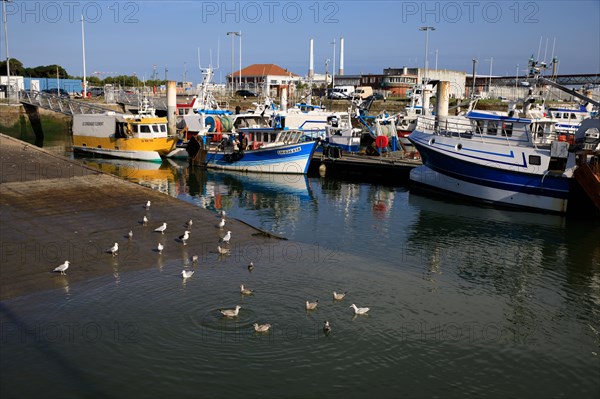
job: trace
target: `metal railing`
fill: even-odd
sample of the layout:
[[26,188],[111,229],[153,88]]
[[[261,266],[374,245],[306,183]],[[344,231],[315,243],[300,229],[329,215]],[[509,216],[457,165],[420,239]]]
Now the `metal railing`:
[[18,92],[18,100],[22,103],[65,114],[71,116],[77,114],[99,114],[114,110],[102,107],[95,104],[90,104],[72,99],[69,97],[64,97],[42,92],[29,90],[22,90]]

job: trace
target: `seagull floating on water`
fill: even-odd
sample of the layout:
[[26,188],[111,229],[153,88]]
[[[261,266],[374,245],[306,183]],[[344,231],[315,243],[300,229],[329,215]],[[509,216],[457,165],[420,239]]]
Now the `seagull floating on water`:
[[142,222],[143,226],[146,226],[148,223],[148,218],[144,215]]
[[194,271],[192,270],[188,271],[184,270],[181,272],[182,278],[186,279],[190,277],[194,274]]
[[193,264],[198,264],[198,255],[193,255],[191,259]]
[[219,254],[222,255],[228,255],[230,254],[230,250],[226,248],[221,248],[219,245],[217,248]]
[[70,262],[67,260],[62,264],[53,269],[53,272],[60,272],[62,276],[67,274],[65,273],[69,266]]
[[118,243],[115,242],[113,246],[109,249],[105,251],[108,253],[110,253],[114,256],[118,254]]
[[268,331],[271,327],[271,325],[269,324],[264,324],[260,325],[257,323],[253,323],[253,325],[255,332],[268,332]]
[[151,201],[149,199],[145,205],[146,210],[150,210],[149,209],[151,205]]
[[318,304],[318,300],[314,301],[316,302],[312,302],[306,301],[306,310],[312,310],[316,309],[316,308]]
[[161,232],[159,233],[164,234],[164,230],[165,231],[167,227],[167,223],[165,221],[162,225],[154,230],[156,232]]
[[186,230],[183,235],[182,234],[179,238],[183,243],[183,245],[186,245],[186,243],[189,238],[189,231]]
[[158,243],[157,248],[159,254],[162,254],[163,248],[164,250],[164,245],[162,243]]
[[226,219],[222,218],[218,225],[218,226],[221,230],[224,226],[225,224],[225,220]]
[[356,315],[366,314],[370,309],[371,308],[365,307],[358,307],[354,304],[353,303],[350,307],[354,309],[355,316]]
[[329,334],[331,331],[332,330],[329,322],[327,321],[325,321],[323,327],[323,331],[325,334]]
[[241,294],[246,295],[250,295],[254,293],[254,291],[248,288],[245,288],[243,284],[240,285],[240,290]]
[[253,268],[254,270],[254,265],[252,261],[251,261],[249,265],[248,266],[248,271],[251,272],[252,272]]
[[240,305],[236,305],[235,309],[219,309],[219,310],[223,316],[228,317],[234,317],[238,316],[240,308],[242,307]]
[[336,291],[333,291],[333,296],[334,300],[341,300],[346,296],[347,292],[340,293],[336,293]]
[[231,231],[228,231],[226,235],[222,238],[222,242],[229,244],[229,242],[231,238]]

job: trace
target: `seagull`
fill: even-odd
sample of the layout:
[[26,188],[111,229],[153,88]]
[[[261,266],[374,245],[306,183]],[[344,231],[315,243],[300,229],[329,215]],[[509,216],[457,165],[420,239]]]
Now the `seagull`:
[[226,219],[222,218],[218,225],[218,226],[221,230],[224,226],[225,224],[225,220]]
[[248,288],[245,288],[243,284],[240,285],[240,290],[241,294],[245,295],[249,295],[253,294],[254,291]]
[[161,253],[162,255],[162,252],[164,248],[163,244],[162,243],[158,243],[157,249],[160,255]]
[[228,231],[226,235],[222,238],[222,242],[229,244],[229,243],[231,236],[231,231]]
[[228,317],[234,317],[238,316],[239,311],[241,308],[241,306],[237,305],[236,305],[235,309],[219,309],[219,310],[223,316]]
[[354,304],[353,303],[350,307],[354,309],[355,316],[356,315],[366,314],[366,313],[371,309],[367,307],[361,308],[358,307]]
[[217,249],[220,255],[228,255],[230,254],[230,250],[226,248],[222,248],[219,246],[218,245]]
[[62,276],[67,274],[65,273],[68,268],[70,263],[69,261],[65,261],[64,263],[60,265],[53,269],[53,272],[60,272]]
[[252,261],[251,261],[249,265],[248,266],[248,271],[251,272],[252,272],[253,268],[254,270],[254,265]]
[[116,243],[110,249],[106,250],[107,253],[111,253],[114,256],[118,254],[118,243],[114,242]]
[[306,310],[312,310],[316,309],[316,308],[318,304],[318,300],[314,301],[316,302],[312,302],[306,301]]
[[144,215],[142,222],[143,226],[146,226],[148,222],[148,218]]
[[328,321],[325,321],[323,327],[323,331],[326,335],[330,333],[332,329]]
[[194,271],[192,270],[189,271],[183,270],[181,273],[183,279],[186,279],[190,277],[194,274]]
[[165,221],[162,225],[154,230],[156,232],[161,232],[161,234],[164,234],[164,230],[165,231],[167,227],[167,223]]
[[186,224],[186,225],[188,229],[192,227],[193,223],[193,221],[191,218]]
[[149,209],[151,205],[151,201],[149,199],[145,205],[146,210],[150,210]]
[[336,293],[336,291],[333,291],[333,296],[334,300],[341,300],[346,296],[347,292],[340,293]]
[[257,323],[253,323],[253,326],[255,330],[255,332],[268,332],[271,326],[270,324],[264,324],[260,325]]
[[179,238],[183,243],[183,245],[186,245],[186,242],[189,238],[189,231],[186,230],[183,235],[182,234]]
[[226,212],[225,210],[221,210],[219,213],[219,217],[220,215],[222,219],[223,218],[226,216]]
[[133,232],[131,229],[128,233],[128,237],[130,241],[133,237]]
[[193,255],[191,259],[193,264],[198,264],[198,255]]

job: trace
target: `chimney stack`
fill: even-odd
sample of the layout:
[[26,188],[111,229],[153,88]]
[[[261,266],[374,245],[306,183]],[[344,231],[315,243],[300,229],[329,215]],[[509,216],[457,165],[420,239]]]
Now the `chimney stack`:
[[339,71],[339,75],[343,76],[344,74],[344,40],[343,36],[340,40],[340,58]]

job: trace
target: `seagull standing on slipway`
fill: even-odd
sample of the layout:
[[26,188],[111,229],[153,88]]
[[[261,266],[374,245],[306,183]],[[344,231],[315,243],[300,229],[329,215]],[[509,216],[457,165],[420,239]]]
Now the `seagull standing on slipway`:
[[158,243],[157,248],[159,254],[162,254],[163,248],[164,250],[164,245],[162,243]]
[[193,255],[191,259],[192,260],[192,264],[198,264],[198,255]]
[[219,229],[222,229],[224,227],[225,223],[225,219],[223,217],[220,222],[218,224]]
[[365,307],[358,307],[354,304],[353,303],[350,307],[354,309],[354,311],[355,315],[359,315],[366,314],[370,309],[371,308]]
[[128,233],[128,236],[129,240],[132,240],[133,236],[133,232],[131,229]]
[[186,245],[187,241],[189,238],[189,231],[186,230],[183,235],[182,235],[178,238],[182,241],[183,245]]
[[113,246],[109,249],[105,251],[108,253],[110,253],[114,256],[118,254],[118,243],[115,242]]
[[227,243],[225,244],[229,244],[230,238],[231,240],[231,231],[228,231],[226,235],[222,238],[222,242]]
[[314,301],[316,302],[312,302],[306,301],[306,310],[312,310],[316,309],[316,308],[318,304],[318,300]]
[[142,222],[143,226],[147,226],[148,222],[148,219],[144,214]]
[[222,315],[226,317],[234,317],[238,316],[241,306],[237,305],[236,305],[235,309],[219,309],[219,313],[220,311]]
[[164,234],[164,230],[165,231],[167,227],[167,223],[165,221],[162,225],[154,230],[156,232],[161,232],[159,233]]
[[184,270],[181,272],[183,280],[184,279],[186,279],[190,277],[194,274],[194,271],[192,270],[188,271]]
[[193,220],[191,218],[186,224],[186,225],[189,230],[191,228],[193,224]]
[[64,263],[60,265],[53,269],[53,272],[60,272],[62,276],[63,275],[66,275],[66,271],[68,268],[70,263],[69,261],[65,261]]
[[260,325],[257,323],[253,323],[253,325],[255,332],[268,332],[268,331],[271,327],[271,325],[269,324],[264,324]]
[[146,210],[149,210],[151,205],[151,202],[152,201],[148,200],[145,206]]
[[219,217],[220,215],[222,219],[223,218],[226,216],[226,212],[225,210],[221,210],[219,214]]
[[222,255],[226,255],[230,254],[230,250],[226,248],[221,248],[219,245],[217,248],[219,254]]

